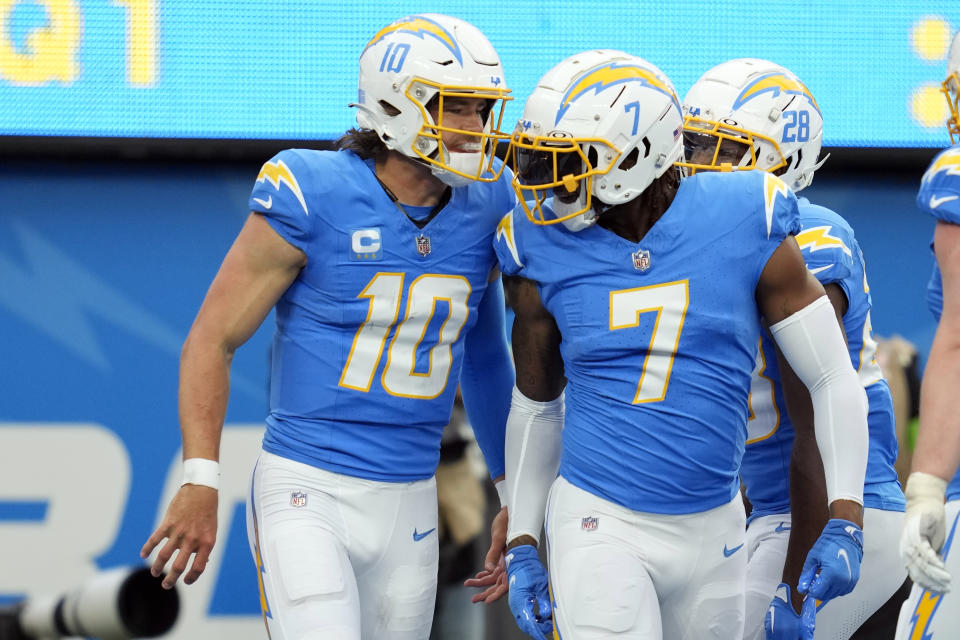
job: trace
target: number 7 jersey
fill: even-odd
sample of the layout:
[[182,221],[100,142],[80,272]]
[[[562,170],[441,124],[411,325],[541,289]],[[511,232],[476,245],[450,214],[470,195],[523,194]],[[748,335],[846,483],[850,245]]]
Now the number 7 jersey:
[[520,207],[500,222],[495,243],[502,272],[537,281],[544,306],[555,318],[563,338],[560,345],[568,381],[560,474],[575,486],[636,511],[670,514],[697,513],[728,503],[739,489],[738,472],[746,435],[747,399],[761,323],[753,292],[767,261],[786,236],[799,230],[796,197],[778,178],[758,170],[728,173],[699,173],[682,181],[672,205],[637,244],[596,225],[574,234],[559,224],[539,228],[528,220]]
[[491,242],[498,220],[515,205],[508,172],[495,183],[475,183],[453,189],[448,204],[420,230],[394,203],[376,179],[372,160],[364,161],[350,151],[285,150],[263,165],[250,197],[250,208],[261,214],[282,237],[307,255],[307,264],[276,305],[276,328],[271,357],[270,411],[263,443],[265,451],[339,473],[377,480],[402,482],[432,477],[436,467],[442,430],[449,420],[461,370],[465,335],[477,322],[477,309],[496,261]]

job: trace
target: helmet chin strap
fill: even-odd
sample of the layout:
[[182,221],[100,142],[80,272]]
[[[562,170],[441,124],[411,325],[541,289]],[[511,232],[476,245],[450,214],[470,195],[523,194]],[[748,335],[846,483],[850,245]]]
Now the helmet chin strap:
[[[565,220],[561,221],[567,229],[573,232],[578,232],[594,225],[598,218],[600,213],[596,209],[596,201],[590,209],[580,214]],[[562,218],[586,207],[586,195],[585,190],[581,189],[581,192],[576,200],[570,203],[565,203],[555,197],[553,199],[553,207],[554,213],[557,218]]]

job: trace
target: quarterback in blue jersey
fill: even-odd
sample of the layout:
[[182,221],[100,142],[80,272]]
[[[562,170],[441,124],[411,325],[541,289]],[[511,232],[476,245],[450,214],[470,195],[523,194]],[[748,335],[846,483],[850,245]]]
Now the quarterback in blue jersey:
[[936,156],[923,176],[917,198],[918,208],[937,219],[932,246],[936,259],[928,291],[928,304],[939,321],[922,380],[918,437],[906,486],[906,519],[900,543],[901,555],[915,584],[901,611],[897,640],[954,638],[960,626],[960,602],[951,580],[960,573],[960,544],[957,540],[960,526],[960,416],[956,404],[956,395],[960,385],[960,227],[960,49],[960,31],[954,37],[948,54],[947,76],[941,87],[949,107],[948,128],[953,145]]
[[[517,376],[507,429],[508,551],[509,601],[518,623],[531,637],[545,638],[553,626],[560,638],[739,638],[743,630],[745,516],[739,496],[738,472],[746,435],[747,398],[763,316],[770,324],[783,352],[815,391],[819,428],[846,447],[867,450],[865,399],[822,285],[808,273],[793,235],[800,230],[795,196],[779,178],[764,172],[704,173],[681,180],[676,163],[683,155],[681,106],[671,83],[653,64],[626,53],[607,50],[580,53],[560,63],[540,80],[511,139],[520,206],[500,223],[495,245],[515,315],[512,343]],[[833,506],[858,528],[864,468],[829,468]],[[834,578],[835,559],[823,558],[821,588],[847,587]],[[550,583],[535,551],[544,515]],[[806,351],[816,334],[814,358]]]
[[[872,620],[870,633],[892,634],[902,597],[892,598],[907,578],[899,559],[896,540],[903,523],[904,498],[894,468],[897,446],[892,396],[875,357],[870,318],[871,300],[862,253],[850,227],[841,216],[804,198],[798,200],[801,231],[795,236],[808,269],[823,285],[845,333],[849,356],[868,398],[869,449],[864,490],[864,527],[867,531],[859,582],[851,593],[819,605],[815,618],[816,639],[846,640],[877,610],[889,602],[883,630]],[[814,432],[809,395],[784,362],[781,376],[776,346],[768,333],[763,334],[751,386],[747,442],[740,473],[751,508],[747,530],[747,575],[745,640],[764,638],[764,619],[772,603],[781,610],[774,614],[770,638],[794,638],[789,622],[799,620],[781,595],[778,584],[798,584],[805,550],[812,546],[827,520],[827,501],[818,469],[798,469],[794,476],[810,486],[795,488],[794,511],[804,499],[813,501],[812,509],[798,516],[797,528],[791,525],[791,460],[819,465],[815,444],[800,439],[794,456],[794,417],[798,432],[807,437]],[[737,170],[760,169],[774,173],[796,192],[809,185],[819,164],[823,125],[820,108],[806,86],[788,69],[766,60],[743,58],[722,63],[705,72],[689,90],[683,102],[690,171],[719,170],[725,162]],[[787,565],[788,538],[797,564]]]
[[504,475],[504,432],[514,375],[503,329],[503,298],[492,241],[499,219],[516,205],[509,174],[494,154],[507,90],[499,57],[480,30],[461,20],[433,13],[402,18],[376,33],[360,55],[357,125],[338,142],[339,151],[285,150],[263,165],[250,195],[251,214],[213,282],[184,346],[181,365],[180,410],[186,477],[160,525],[142,549],[145,557],[166,538],[152,565],[157,576],[177,552],[162,584],[170,589],[182,573],[188,585],[200,576],[216,536],[219,441],[226,409],[230,359],[275,306],[276,329],[272,347],[270,410],[248,502],[248,532],[268,635],[273,638],[426,639],[429,635],[437,583],[438,547],[435,473],[443,427],[448,423],[459,382],[469,417],[493,478]]

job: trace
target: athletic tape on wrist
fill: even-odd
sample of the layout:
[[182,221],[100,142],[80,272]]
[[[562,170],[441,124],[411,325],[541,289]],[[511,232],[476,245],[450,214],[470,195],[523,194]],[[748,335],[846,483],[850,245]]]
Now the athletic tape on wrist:
[[183,465],[183,479],[181,486],[188,484],[199,485],[209,487],[219,491],[220,477],[220,467],[218,462],[212,460],[200,458],[192,458],[184,460]]

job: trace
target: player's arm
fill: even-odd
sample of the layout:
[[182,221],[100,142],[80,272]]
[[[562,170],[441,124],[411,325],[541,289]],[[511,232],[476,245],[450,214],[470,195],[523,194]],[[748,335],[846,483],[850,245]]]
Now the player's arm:
[[[218,461],[221,434],[229,395],[229,369],[235,350],[248,340],[306,263],[306,256],[272,229],[262,215],[251,214],[225,258],[209,289],[187,337],[181,353],[179,391],[179,411],[184,459]],[[159,551],[152,566],[152,574],[159,576],[175,551],[179,551],[163,582],[164,588],[172,588],[186,568],[191,554],[197,554],[184,580],[187,585],[193,583],[204,570],[210,551],[215,543],[217,520],[217,491],[209,486],[189,483],[182,486],[171,502],[161,523],[142,548],[141,555],[146,558],[166,537],[167,542]]]
[[[777,349],[777,359],[786,405],[795,433],[790,466],[791,506],[792,521],[782,580],[793,588],[793,605],[799,612],[802,599],[796,589],[807,553],[811,549],[830,518],[824,472],[815,436],[813,407],[808,390]],[[843,334],[842,319],[849,303],[840,285],[830,283],[824,286],[827,295],[833,306],[839,327]]]
[[[514,370],[506,338],[504,293],[498,269],[493,268],[488,286],[478,306],[477,321],[465,338],[464,353],[460,382],[465,407],[479,446],[484,456],[491,477],[497,485],[504,477],[504,442],[505,426],[510,404],[510,397],[514,382]],[[498,486],[498,494],[503,491]]]
[[504,280],[515,315],[512,337],[513,352],[516,370],[516,382],[507,423],[506,446],[506,479],[509,509],[507,568],[509,584],[509,605],[520,628],[534,637],[548,637],[553,630],[547,574],[536,549],[543,522],[547,495],[556,475],[560,460],[563,407],[562,391],[566,383],[559,346],[561,338],[556,322],[543,305],[535,282],[518,276],[505,276]]
[[[865,393],[851,364],[834,309],[820,284],[807,269],[795,239],[791,236],[784,240],[766,264],[756,289],[758,305],[783,356],[809,392],[813,409],[814,431],[823,466],[831,519],[808,556],[800,580],[799,589],[823,600],[850,592],[859,577],[859,561],[862,556],[862,499],[868,449],[867,412]],[[838,545],[845,550],[839,555],[845,562],[839,566],[832,554]]]
[[562,392],[566,382],[560,350],[560,333],[554,319],[542,304],[536,282],[521,277],[504,276],[515,315],[512,338],[516,377],[516,383],[507,424],[506,450],[508,502],[510,506],[510,519],[508,535],[508,548],[523,544],[537,546],[544,517],[546,498],[559,466],[560,443],[563,420]]
[[937,553],[944,542],[945,530],[944,501],[946,486],[960,464],[960,418],[957,413],[955,397],[960,385],[960,265],[960,226],[938,221],[934,238],[934,248],[942,279],[943,295],[943,309],[924,372],[920,398],[920,424],[910,473],[905,490],[907,501],[905,521],[900,550],[912,579],[922,586],[936,592],[944,592],[950,589],[950,577]]
[[465,349],[460,380],[461,391],[468,416],[501,502],[501,508],[491,524],[491,543],[484,560],[484,568],[473,578],[464,582],[467,587],[485,587],[484,591],[473,596],[473,602],[493,603],[506,592],[506,582],[502,568],[507,532],[507,506],[504,476],[504,453],[505,431],[514,379],[514,372],[505,332],[505,300],[498,269],[494,268],[490,275],[490,282],[478,306],[477,321],[465,338]]
[[943,285],[943,310],[924,371],[920,402],[920,426],[912,464],[912,471],[931,474],[949,482],[960,465],[960,416],[956,409],[956,395],[960,385],[960,226],[939,221],[935,229],[934,245]]

